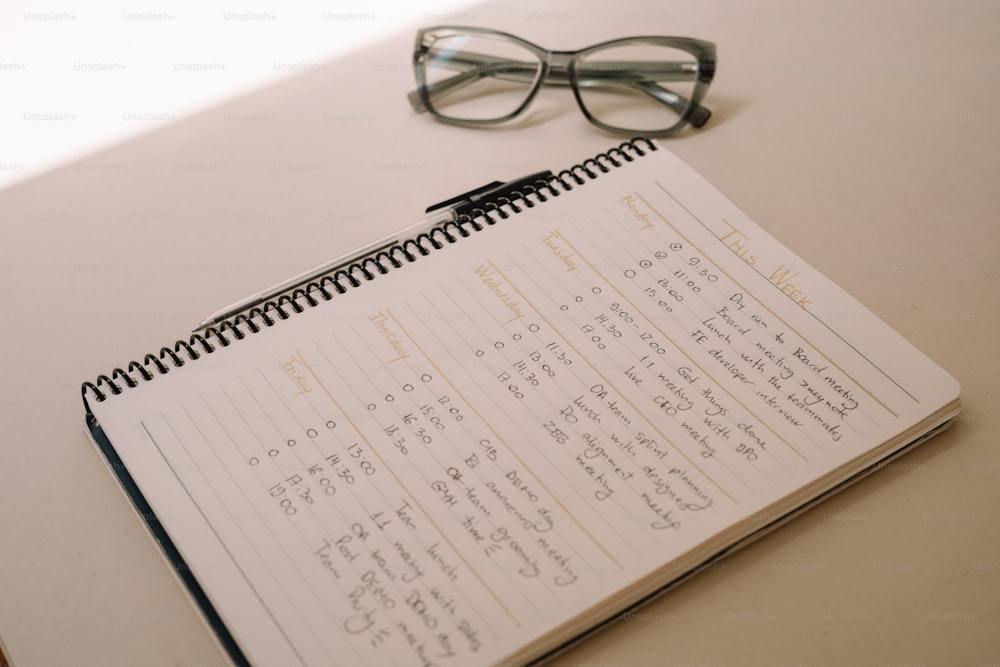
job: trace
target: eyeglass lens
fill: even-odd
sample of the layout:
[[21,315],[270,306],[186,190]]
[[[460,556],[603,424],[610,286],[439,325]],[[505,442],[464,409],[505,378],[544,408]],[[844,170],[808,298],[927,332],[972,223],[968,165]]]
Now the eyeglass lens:
[[498,120],[510,116],[526,101],[541,71],[541,64],[536,54],[517,43],[500,36],[484,34],[460,34],[440,37],[431,45],[424,62],[424,73],[434,109],[441,115],[460,120]]
[[681,49],[656,44],[636,43],[612,46],[585,54],[576,64],[576,85],[582,105],[593,118],[610,127],[640,132],[654,132],[669,129],[681,121],[693,93],[698,73],[697,58]]

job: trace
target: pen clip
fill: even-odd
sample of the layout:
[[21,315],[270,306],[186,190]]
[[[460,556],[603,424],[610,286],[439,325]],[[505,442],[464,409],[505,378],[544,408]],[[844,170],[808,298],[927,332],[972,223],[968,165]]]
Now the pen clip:
[[427,213],[444,208],[450,207],[454,217],[466,214],[481,202],[504,197],[526,185],[551,178],[553,174],[550,170],[537,172],[508,182],[494,181],[464,193],[428,207],[424,212]]
[[474,196],[503,186],[505,183],[501,181],[495,181],[456,196],[432,205],[425,209],[425,214],[454,205],[463,203],[469,200]]

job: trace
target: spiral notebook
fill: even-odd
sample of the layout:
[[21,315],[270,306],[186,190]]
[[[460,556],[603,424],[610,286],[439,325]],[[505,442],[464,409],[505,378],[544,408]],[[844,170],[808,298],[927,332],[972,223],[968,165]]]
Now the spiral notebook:
[[961,410],[958,383],[889,327],[765,232],[690,168],[655,142],[637,139],[494,199],[480,200],[471,211],[82,385],[90,432],[234,663],[263,665],[475,665],[531,663],[552,655],[942,430]]

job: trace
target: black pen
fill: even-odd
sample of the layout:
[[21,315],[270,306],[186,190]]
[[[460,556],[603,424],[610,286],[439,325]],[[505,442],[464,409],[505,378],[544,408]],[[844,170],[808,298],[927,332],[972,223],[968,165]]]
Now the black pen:
[[551,171],[545,171],[507,182],[496,181],[427,208],[425,213],[434,213],[388,236],[382,238],[356,251],[336,258],[231,304],[211,314],[200,323],[195,331],[221,322],[237,314],[320,277],[359,262],[365,258],[398,245],[407,239],[429,231],[437,226],[456,219],[478,205],[482,200],[504,197],[523,187],[551,177]]

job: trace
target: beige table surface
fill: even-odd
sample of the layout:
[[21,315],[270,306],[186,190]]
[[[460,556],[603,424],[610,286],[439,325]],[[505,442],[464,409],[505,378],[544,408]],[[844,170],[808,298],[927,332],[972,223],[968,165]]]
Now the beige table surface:
[[[1000,665],[1000,411],[996,394],[1000,371],[1000,4],[992,0],[730,0],[591,3],[515,1],[478,5],[427,20],[498,27],[554,48],[573,48],[627,34],[695,35],[719,43],[719,69],[707,101],[716,113],[707,127],[666,143],[764,227],[866,304],[961,381],[966,408],[952,430],[554,661],[558,665]],[[419,218],[423,206],[486,181],[576,162],[619,141],[588,126],[567,91],[544,92],[528,121],[511,130],[473,131],[439,125],[409,110],[411,32],[406,30],[329,62],[0,191],[0,276],[6,297],[0,341],[0,638],[15,665],[221,665],[227,663],[85,434],[79,384],[181,337],[209,311]]]

